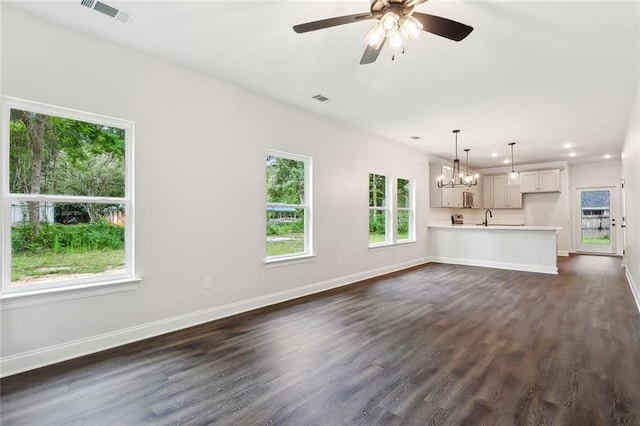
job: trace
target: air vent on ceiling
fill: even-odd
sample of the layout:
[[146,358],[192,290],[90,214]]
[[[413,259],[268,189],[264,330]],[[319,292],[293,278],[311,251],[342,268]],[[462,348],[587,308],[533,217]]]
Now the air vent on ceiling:
[[312,97],[312,98],[317,100],[321,102],[324,102],[329,100],[329,98],[319,94]]
[[419,136],[413,135],[415,136],[410,136],[410,139],[417,140],[421,139],[421,137]]
[[81,5],[92,9],[102,13],[123,23],[128,22],[132,16],[128,13],[122,10],[118,9],[100,1],[94,0],[81,0]]

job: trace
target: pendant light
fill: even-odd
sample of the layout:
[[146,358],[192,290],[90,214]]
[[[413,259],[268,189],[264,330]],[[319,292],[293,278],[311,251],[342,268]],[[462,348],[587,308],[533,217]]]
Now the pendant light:
[[467,185],[472,186],[477,185],[477,180],[479,176],[480,175],[476,174],[472,177],[469,173],[469,154],[470,148],[463,149],[465,150],[466,156],[466,175],[464,176],[464,180]]
[[438,177],[437,184],[438,188],[451,188],[468,187],[477,185],[477,180],[471,177],[468,172],[468,153],[469,149],[465,149],[467,156],[467,175],[465,176],[460,170],[460,161],[457,156],[457,137],[460,130],[453,130],[455,137],[455,158],[453,162],[452,173],[450,180],[448,182],[444,182],[444,176],[442,175]]
[[508,144],[511,148],[511,163],[512,169],[510,173],[509,171],[508,178],[508,185],[520,185],[520,174],[514,170],[513,149],[514,145],[517,143],[513,142],[512,142]]

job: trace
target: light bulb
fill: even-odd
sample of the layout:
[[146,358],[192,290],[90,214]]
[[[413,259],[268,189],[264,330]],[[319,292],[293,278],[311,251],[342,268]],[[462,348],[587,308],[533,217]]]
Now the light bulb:
[[389,45],[392,50],[398,51],[402,49],[404,45],[404,39],[402,35],[398,31],[394,31],[389,37]]
[[511,171],[508,175],[507,184],[510,185],[519,185],[520,183],[520,175],[519,173],[515,171]]
[[444,180],[444,176],[442,175],[440,175],[437,179],[438,181],[442,181]]
[[423,28],[422,23],[415,18],[409,15],[405,15],[400,24],[400,28],[404,36],[411,39],[418,37]]
[[395,29],[396,29],[399,17],[396,13],[392,12],[387,12],[380,20],[380,24],[387,33],[387,35]]
[[381,45],[383,41],[385,36],[385,32],[380,23],[378,23],[369,31],[365,37],[365,40],[368,45],[377,50]]

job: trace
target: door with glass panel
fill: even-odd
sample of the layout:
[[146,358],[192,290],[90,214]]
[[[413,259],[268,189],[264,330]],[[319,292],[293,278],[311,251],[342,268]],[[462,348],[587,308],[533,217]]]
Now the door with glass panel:
[[615,187],[600,187],[598,188],[580,188],[576,189],[576,198],[577,204],[576,208],[577,216],[576,226],[577,244],[576,249],[580,252],[608,254],[615,254],[616,250],[615,237],[616,232],[615,215],[616,210],[615,199]]

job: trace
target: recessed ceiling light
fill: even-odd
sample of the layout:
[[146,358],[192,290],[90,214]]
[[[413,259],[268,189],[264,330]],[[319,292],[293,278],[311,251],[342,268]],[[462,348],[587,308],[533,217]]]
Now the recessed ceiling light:
[[611,155],[609,154],[605,154],[604,157],[604,159],[610,159],[611,157]]
[[573,145],[570,143],[565,143],[563,146],[563,148],[568,149],[572,147]]
[[574,152],[570,152],[569,155],[571,157],[575,157],[577,154]]
[[499,154],[496,152],[492,152],[491,155],[492,158],[494,158],[498,156]]
[[509,164],[510,162],[510,160],[508,159],[504,159],[503,162],[505,164]]

